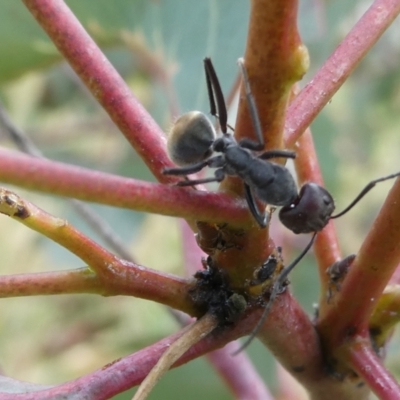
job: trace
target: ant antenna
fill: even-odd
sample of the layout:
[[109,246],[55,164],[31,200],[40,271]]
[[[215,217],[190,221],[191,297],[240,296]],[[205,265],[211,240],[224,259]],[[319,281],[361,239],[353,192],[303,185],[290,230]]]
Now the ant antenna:
[[398,172],[387,176],[376,179],[368,183],[355,199],[342,211],[330,217],[330,219],[334,219],[340,217],[349,211],[356,204],[378,183],[400,176],[400,172]]
[[223,134],[227,134],[227,112],[224,98],[222,90],[217,75],[210,58],[204,58],[204,64],[206,76],[207,89],[210,105],[210,111],[211,115],[218,117],[220,126]]
[[[256,148],[253,150],[262,150],[264,146],[264,137],[263,137],[261,124],[257,110],[257,108],[254,97],[251,90],[247,71],[244,65],[244,58],[239,58],[237,62],[239,66],[242,76],[242,80],[244,87],[248,107],[257,137],[258,141]],[[248,139],[244,142],[248,143]]]
[[247,339],[232,355],[236,355],[243,351],[253,340],[269,314],[269,313],[274,301],[278,294],[282,293],[282,287],[289,274],[294,268],[301,260],[306,254],[313,244],[316,238],[317,232],[314,232],[310,241],[297,258],[288,266],[283,269],[274,283],[271,290],[270,297],[261,317],[253,330]]

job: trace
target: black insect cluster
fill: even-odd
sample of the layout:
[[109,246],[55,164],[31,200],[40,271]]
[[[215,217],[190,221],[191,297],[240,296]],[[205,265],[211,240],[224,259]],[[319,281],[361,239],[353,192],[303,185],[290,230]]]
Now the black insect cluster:
[[229,281],[224,270],[219,269],[215,266],[210,255],[207,259],[203,261],[204,270],[196,272],[194,276],[196,279],[196,284],[194,288],[190,290],[190,295],[193,301],[203,313],[210,313],[216,317],[221,327],[230,325],[246,310],[247,302],[245,296],[237,293],[230,288]]

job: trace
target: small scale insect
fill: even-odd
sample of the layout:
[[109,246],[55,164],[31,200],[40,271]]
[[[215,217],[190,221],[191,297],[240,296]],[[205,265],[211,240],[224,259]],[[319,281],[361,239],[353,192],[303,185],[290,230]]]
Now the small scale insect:
[[250,344],[257,334],[259,330],[265,321],[277,296],[283,292],[284,292],[287,278],[289,274],[294,268],[302,259],[306,254],[312,246],[316,238],[317,232],[314,232],[311,239],[307,245],[294,261],[289,265],[284,268],[279,275],[272,286],[269,299],[263,311],[263,313],[253,330],[246,340],[232,355],[236,355],[242,351]]
[[229,282],[224,271],[217,268],[210,256],[202,260],[204,270],[198,271],[194,276],[196,279],[196,284],[194,288],[190,290],[189,294],[196,305],[205,313],[211,313],[216,317],[221,327],[233,324],[245,310],[247,306],[246,298],[242,295],[232,290],[229,285]]
[[327,303],[329,303],[333,297],[334,291],[339,292],[341,288],[341,284],[346,276],[349,269],[356,256],[355,254],[352,254],[337,262],[336,262],[327,268],[326,272],[329,277],[328,287],[327,294]]

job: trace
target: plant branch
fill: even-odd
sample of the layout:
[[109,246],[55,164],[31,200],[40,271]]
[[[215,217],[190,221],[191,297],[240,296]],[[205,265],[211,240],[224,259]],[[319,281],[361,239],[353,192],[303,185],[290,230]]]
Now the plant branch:
[[[160,357],[168,348],[170,344],[174,342],[184,333],[181,331],[133,354],[115,361],[90,374],[69,382],[64,383],[54,387],[32,393],[16,393],[10,394],[0,393],[0,400],[35,400],[39,398],[42,400],[51,400],[65,396],[71,399],[81,399],[86,398],[100,400],[105,400],[140,383],[144,379]],[[199,342],[183,355],[173,366],[174,368],[188,362],[222,346],[231,341],[236,339],[249,331],[248,322],[254,323],[254,317],[243,321],[243,326],[237,326],[227,330],[222,330],[214,334],[208,335]]]
[[[223,348],[207,354],[208,361],[224,380],[228,388],[235,396],[235,398],[243,399],[266,400],[272,400],[272,396],[269,392],[262,378],[258,373],[246,353],[242,352],[232,357],[235,350],[240,347],[240,343],[236,341],[229,343]],[[201,268],[201,259],[206,255],[197,244],[192,231],[186,222],[182,220],[180,224],[182,236],[184,265],[188,274],[191,275]]]
[[[309,63],[307,50],[301,41],[297,28],[297,14],[298,4],[297,0],[290,0],[283,3],[266,0],[252,0],[251,5],[251,10],[248,36],[245,53],[245,64],[249,78],[251,87],[257,106],[265,141],[268,149],[278,149],[283,147],[282,137],[286,107],[288,103],[292,85],[302,77],[308,68]],[[238,138],[249,137],[249,133],[255,131],[252,123],[242,87],[239,104],[239,108],[235,130],[235,134]],[[254,133],[250,135],[254,138]]]
[[328,309],[326,315],[322,315],[318,323],[318,329],[328,341],[327,346],[332,349],[342,342],[344,336],[359,334],[364,337],[368,337],[368,323],[372,313],[375,308],[384,289],[400,262],[400,208],[400,179],[397,179],[388,195],[384,204],[362,245],[342,285],[341,290],[335,297],[336,304],[334,309]]
[[304,386],[310,394],[310,398],[314,400],[329,400],[336,398],[351,400],[368,399],[368,388],[358,388],[348,382],[341,382],[330,375],[325,363],[325,356],[322,352],[319,336],[308,316],[288,291],[277,297],[271,309],[270,315],[257,336],[267,346],[284,368],[288,370],[294,378]]
[[163,132],[131,92],[129,88],[120,76],[85,30],[63,0],[24,0],[24,3],[61,53],[122,132],[160,182],[174,181],[174,178],[162,174],[163,167],[173,166],[166,153],[166,140]]
[[[326,302],[326,292],[328,285],[328,277],[326,273],[326,269],[335,262],[341,259],[338,241],[333,221],[330,221],[326,227],[322,231],[318,233],[314,246],[315,255],[318,262],[318,268],[321,285],[320,294],[320,304],[323,308]],[[301,185],[308,182],[314,182],[319,185],[324,186],[322,177],[310,129],[307,129],[303,135],[298,140],[296,151],[297,156],[294,160],[298,179]],[[324,312],[321,308],[319,312]]]
[[[196,315],[196,309],[188,297],[187,292],[193,282],[170,275],[157,272],[124,260],[119,259],[77,230],[65,220],[54,217],[16,195],[16,194],[5,189],[0,189],[0,212],[7,215],[56,242],[83,260],[98,277],[101,282],[98,293],[105,295],[119,295],[126,294],[156,301],[190,313]],[[32,273],[18,277],[19,284],[27,293],[30,285],[36,283],[41,277],[37,276],[31,281]],[[55,273],[52,277],[55,285],[63,273]],[[13,277],[3,277],[3,285],[11,281]],[[93,292],[97,285],[89,286],[89,291]],[[32,291],[39,290],[38,286],[30,288]],[[49,275],[42,275],[42,279],[48,279]],[[81,284],[71,277],[74,284]],[[48,289],[41,287],[45,294]],[[66,287],[66,293],[70,292]]]
[[288,146],[292,147],[305,130],[342,85],[371,48],[390,25],[400,12],[400,0],[376,0],[349,33],[313,78],[293,101],[289,107],[285,124],[285,140]]
[[[140,383],[146,376],[166,349],[181,336],[183,332],[179,332],[133,354],[113,362],[94,372],[73,381],[67,382],[52,388],[34,393],[27,393],[21,394],[13,393],[12,398],[0,392],[0,400],[34,400],[38,398],[46,400],[68,396],[73,399],[92,398],[99,400],[105,400]],[[223,346],[227,343],[249,333],[260,316],[262,310],[242,318],[237,324],[229,329],[220,330],[207,336],[187,351],[173,366],[174,368]],[[308,368],[308,363],[303,371],[297,370],[298,375],[305,377],[317,385],[325,371],[315,358],[313,342],[304,347],[304,355],[308,360],[312,360],[318,368]],[[283,325],[288,333],[297,325],[286,325],[296,323],[295,319],[288,319],[281,313],[277,313],[276,318],[269,326],[271,330],[276,330],[273,324],[278,324],[281,330]],[[285,345],[288,359],[286,365],[292,361],[290,354],[298,346],[297,340],[287,342],[288,336],[284,335],[280,346]],[[295,330],[289,337],[295,338],[299,330]],[[311,354],[306,352],[312,350]],[[275,335],[278,341],[279,337]]]
[[[88,224],[119,256],[131,261],[135,261],[134,260],[130,252],[119,237],[106,222],[95,212],[82,202],[72,199],[67,199],[67,201],[72,207]],[[0,123],[18,148],[21,151],[35,157],[44,158],[41,152],[25,133],[14,124],[9,117],[2,102],[0,100]]]
[[93,293],[97,294],[102,292],[102,284],[97,275],[87,267],[77,269],[62,271],[39,273],[23,274],[19,274],[7,276],[0,276],[0,298],[24,296],[47,295],[74,293]]
[[383,365],[376,353],[371,347],[369,341],[362,338],[354,340],[353,344],[347,348],[348,354],[347,358],[350,364],[361,378],[366,382],[371,389],[380,400],[400,400],[400,387],[393,376],[391,375]]
[[222,223],[228,220],[234,226],[240,226],[249,223],[249,212],[244,201],[222,194],[205,192],[152,183],[95,171],[58,162],[30,157],[5,149],[0,149],[0,181],[13,184],[29,189],[65,196],[69,196],[88,201],[119,207],[171,216],[177,216],[189,219],[207,220]]
[[[272,396],[269,392],[264,381],[257,371],[246,353],[242,352],[232,357],[235,350],[241,346],[238,340],[227,344],[224,348],[213,351],[206,356],[211,365],[220,375],[225,382],[229,390],[234,394],[235,398],[242,399],[267,400],[272,400]],[[206,255],[197,244],[193,232],[185,221],[181,221],[181,225],[184,263],[187,273],[191,275],[195,273],[201,266],[201,259]]]
[[234,356],[231,355],[241,346],[237,341],[228,343],[224,348],[213,351],[206,356],[216,370],[225,382],[233,394],[235,399],[270,400],[274,400],[274,398],[267,388],[265,383],[261,377],[247,354],[242,352]]

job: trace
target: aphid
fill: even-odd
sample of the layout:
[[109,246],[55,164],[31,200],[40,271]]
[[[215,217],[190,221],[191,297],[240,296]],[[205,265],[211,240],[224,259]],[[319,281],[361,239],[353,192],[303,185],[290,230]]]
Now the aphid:
[[265,321],[269,313],[275,299],[278,295],[284,291],[285,283],[287,278],[289,274],[294,268],[301,260],[306,254],[313,244],[315,240],[317,232],[315,232],[312,236],[311,240],[295,260],[289,265],[283,269],[275,281],[272,287],[268,301],[263,311],[263,313],[253,330],[244,343],[232,354],[234,355],[238,354],[246,348],[252,341]]
[[229,282],[224,271],[217,268],[210,256],[208,258],[201,261],[205,270],[197,271],[194,276],[196,279],[196,285],[189,293],[192,299],[204,313],[208,312],[214,315],[217,319],[220,326],[225,326],[233,324],[245,310],[247,306],[246,298],[242,295],[233,291],[229,286]]
[[326,272],[329,277],[328,287],[327,294],[327,301],[329,304],[333,296],[333,291],[339,292],[341,288],[341,284],[346,276],[349,269],[356,256],[355,254],[352,254],[339,261],[336,262],[327,268]]
[[[204,63],[211,114],[219,119],[222,137],[215,139],[214,129],[205,116],[199,112],[192,112],[184,115],[177,121],[178,125],[171,131],[168,147],[171,159],[182,167],[174,168],[166,168],[163,174],[176,175],[186,175],[195,173],[207,166],[215,169],[214,177],[195,180],[186,180],[178,183],[178,186],[193,186],[199,184],[211,182],[220,182],[228,175],[240,177],[243,181],[245,197],[251,212],[261,227],[265,227],[267,223],[266,211],[260,212],[255,201],[255,197],[267,203],[277,206],[291,205],[297,197],[297,189],[293,177],[285,167],[267,160],[275,158],[295,158],[295,153],[287,150],[270,150],[255,156],[254,151],[261,151],[264,147],[264,141],[254,99],[251,93],[246,70],[245,70],[242,58],[239,63],[243,76],[249,108],[258,141],[243,139],[238,143],[232,134],[228,133],[227,114],[226,106],[218,79],[211,60],[206,58]],[[210,152],[221,153],[210,157]]]

